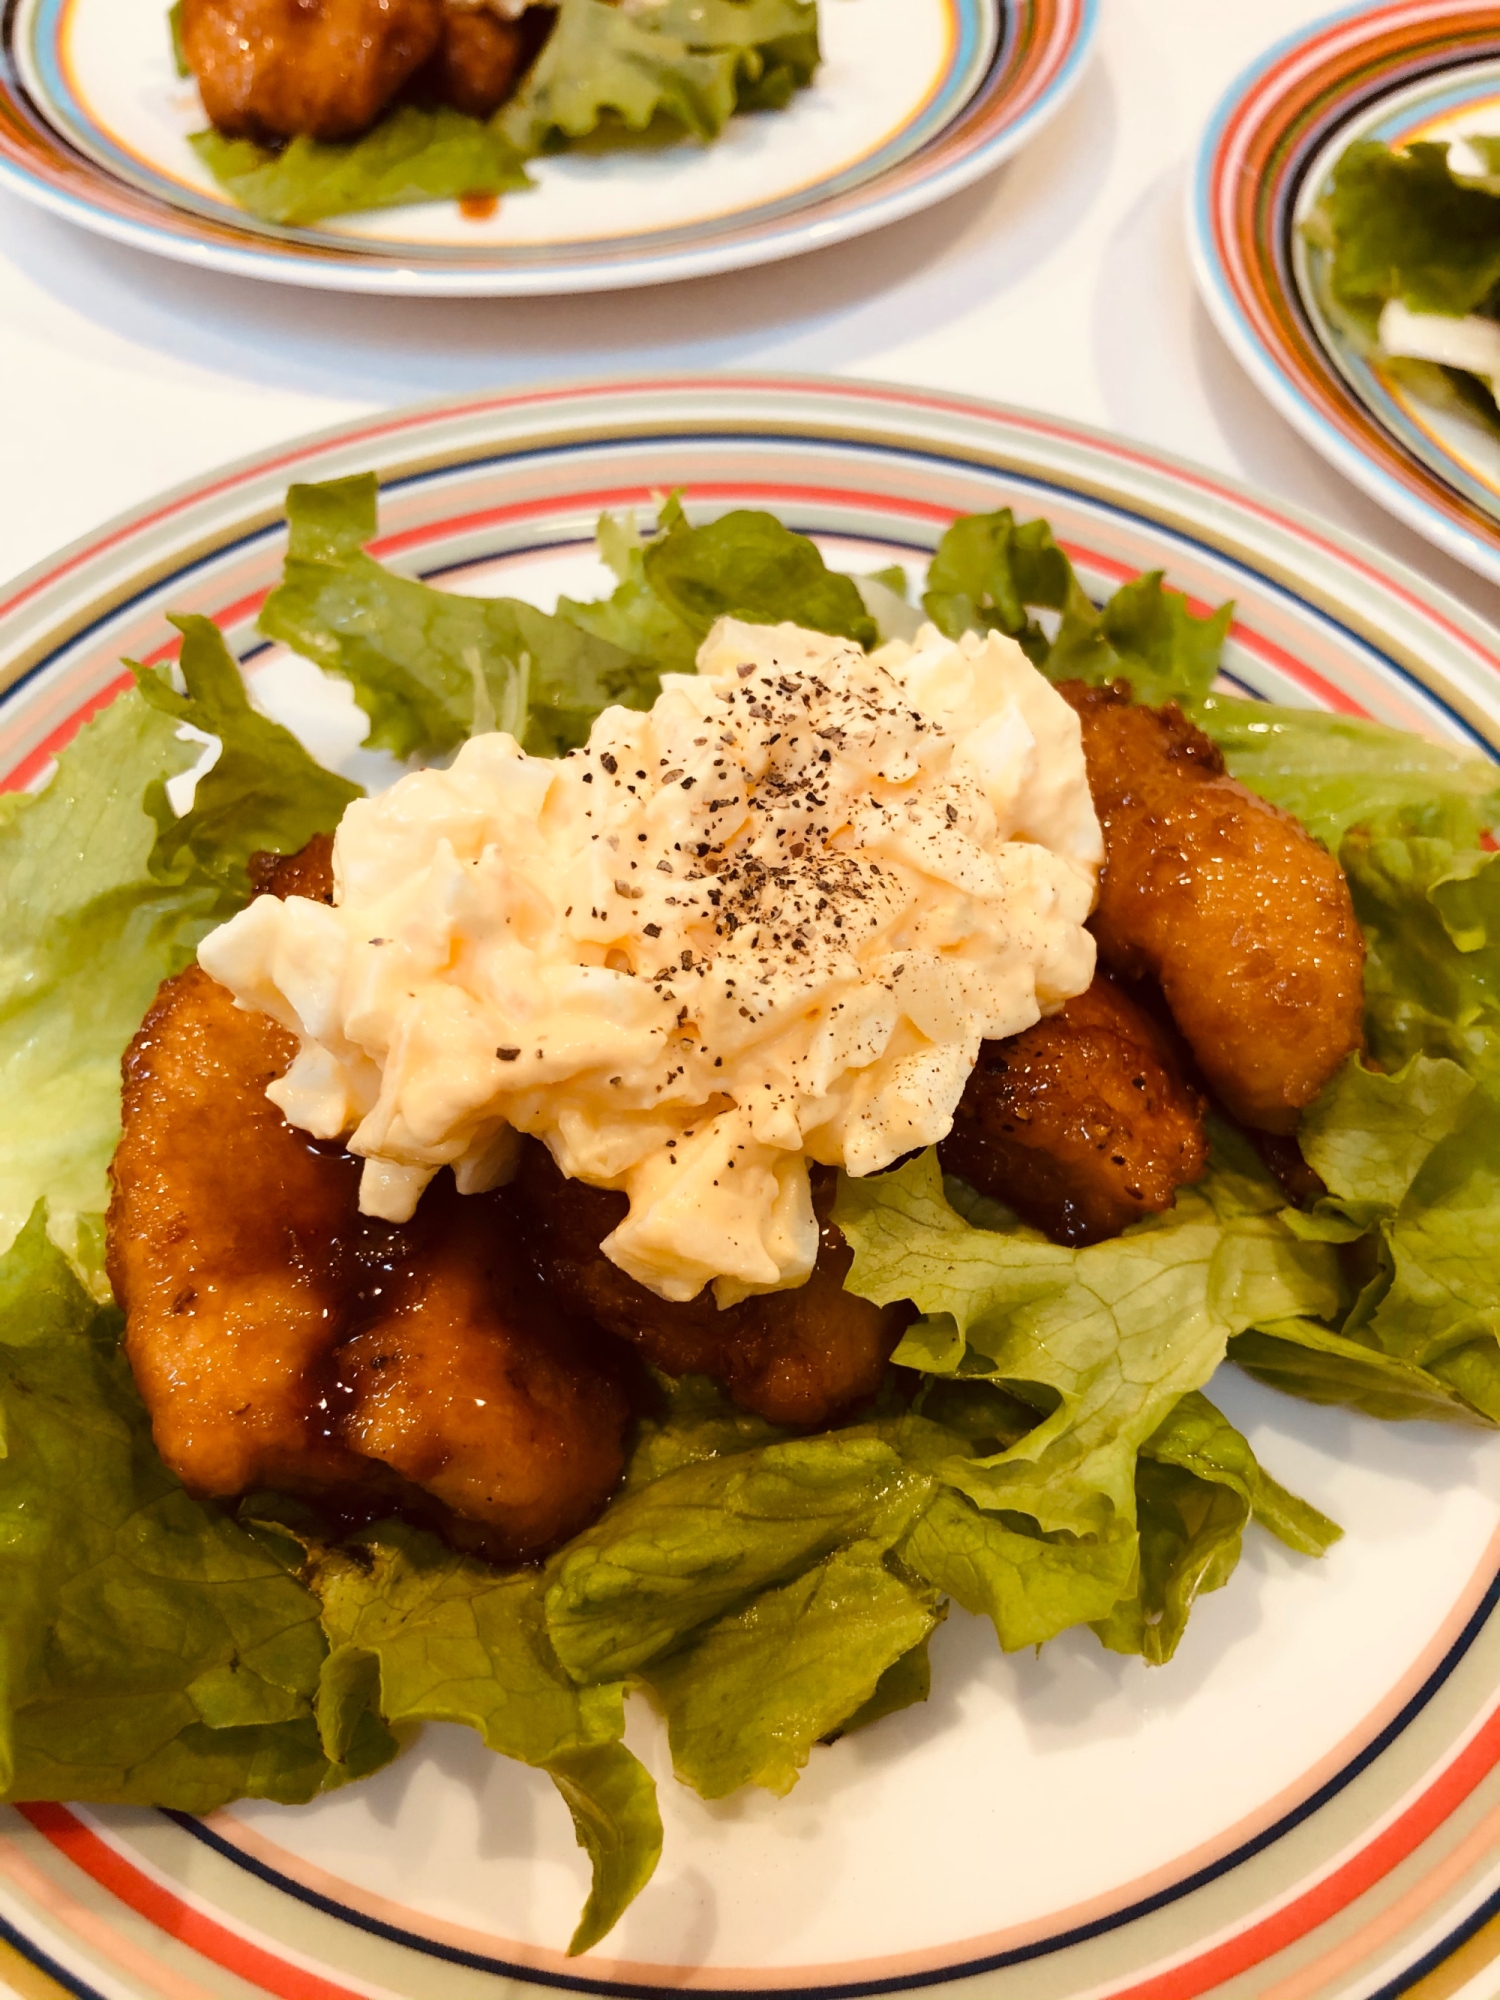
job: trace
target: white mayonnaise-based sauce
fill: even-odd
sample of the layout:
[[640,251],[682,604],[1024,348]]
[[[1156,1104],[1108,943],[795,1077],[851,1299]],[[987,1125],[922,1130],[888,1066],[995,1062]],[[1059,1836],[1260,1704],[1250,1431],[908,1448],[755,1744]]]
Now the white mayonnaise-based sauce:
[[713,1282],[720,1303],[804,1281],[818,1249],[807,1161],[867,1174],[944,1137],[983,1040],[1013,1035],[1090,984],[1095,950],[1086,928],[1103,853],[1074,714],[1011,640],[995,635],[950,641],[930,627],[875,654],[817,632],[722,621],[703,643],[697,676],[668,676],[651,711],[605,710],[584,748],[556,761],[525,755],[505,733],[472,738],[448,769],[423,770],[347,810],[335,839],[336,904],[262,897],[202,942],[200,962],[246,1006],[269,1013],[299,1037],[300,1054],[268,1094],[293,1124],[364,1156],[363,1209],[402,1221],[443,1164],[473,1193],[507,1177],[520,1131],[543,1138],[565,1174],[627,1193],[630,1212],[603,1245],[611,1259],[664,1298],[684,1300]]

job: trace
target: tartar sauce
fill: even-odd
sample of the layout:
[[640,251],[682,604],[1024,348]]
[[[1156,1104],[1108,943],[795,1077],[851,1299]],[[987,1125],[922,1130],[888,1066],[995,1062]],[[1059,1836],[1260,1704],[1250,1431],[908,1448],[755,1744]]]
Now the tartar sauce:
[[543,1138],[565,1174],[627,1193],[630,1212],[602,1246],[614,1262],[664,1298],[686,1300],[712,1282],[720,1304],[804,1281],[817,1253],[808,1160],[866,1175],[944,1137],[983,1040],[1016,1034],[1090,984],[1095,948],[1086,928],[1103,853],[1074,714],[1012,641],[997,635],[950,641],[931,626],[874,654],[822,633],[722,620],[700,649],[698,675],[668,675],[651,711],[605,710],[583,748],[555,761],[527,755],[503,732],[473,737],[448,768],[423,770],[347,810],[335,838],[336,903],[262,897],[202,942],[199,961],[247,1007],[271,1014],[300,1039],[297,1059],[267,1093],[292,1124],[362,1155],[364,1211],[404,1221],[435,1171],[449,1164],[467,1193],[498,1184],[512,1171],[519,1132]]

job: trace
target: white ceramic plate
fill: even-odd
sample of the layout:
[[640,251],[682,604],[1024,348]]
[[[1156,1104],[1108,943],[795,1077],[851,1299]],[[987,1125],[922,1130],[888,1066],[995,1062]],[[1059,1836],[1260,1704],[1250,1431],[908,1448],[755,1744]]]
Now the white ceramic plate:
[[1331,463],[1417,531],[1494,581],[1500,581],[1500,442],[1484,424],[1420,398],[1360,350],[1324,311],[1303,224],[1343,150],[1362,139],[1394,146],[1452,138],[1459,129],[1500,132],[1500,19],[1491,0],[1386,0],[1351,7],[1275,45],[1230,86],[1205,129],[1191,181],[1189,224],[1199,288],[1220,330],[1260,388]]
[[[20,1991],[159,2000],[274,1993],[290,2000],[495,2000],[528,1984],[632,1994],[690,1990],[862,1994],[956,1982],[999,2000],[1368,2000],[1401,1992],[1450,1996],[1500,1897],[1500,1439],[1420,1425],[1391,1426],[1278,1398],[1225,1369],[1212,1390],[1276,1474],[1346,1525],[1346,1540],[1315,1565],[1254,1534],[1231,1586],[1201,1602],[1176,1661],[1159,1671],[1103,1652],[1086,1631],[1029,1656],[999,1657],[990,1628],[956,1611],[935,1639],[933,1699],[814,1755],[794,1794],[706,1805],[674,1783],[652,1716],[636,1701],[629,1736],[661,1784],[667,1846],[659,1873],[609,1940],[582,1961],[560,1955],[586,1886],[566,1814],[545,1777],[493,1759],[466,1732],[438,1727],[375,1781],[301,1809],[237,1806],[205,1820],[139,1810],[41,1807],[0,1812],[0,1922]],[[1237,600],[1227,665],[1233,684],[1260,697],[1367,713],[1439,737],[1500,747],[1496,635],[1391,562],[1210,475],[1045,417],[868,384],[715,378],[576,388],[387,415],[224,471],[91,536],[0,595],[0,773],[25,783],[120,682],[119,657],[168,657],[167,608],[214,613],[242,655],[259,698],[342,760],[359,759],[360,718],[307,667],[257,642],[252,620],[280,565],[285,484],[374,467],[383,481],[381,556],[413,574],[549,599],[607,587],[589,542],[599,508],[638,506],[678,484],[699,516],[737,504],[769,506],[851,568],[923,562],[953,514],[1005,505],[1048,518],[1094,592],[1155,566],[1200,605]]]
[[536,189],[504,198],[491,216],[469,219],[454,201],[387,210],[295,230],[257,222],[232,203],[197,160],[187,137],[206,123],[194,84],[175,76],[161,0],[11,0],[0,36],[0,183],[104,233],[201,265],[300,284],[411,295],[509,295],[617,288],[689,277],[785,257],[870,230],[947,196],[1004,160],[1058,107],[1082,70],[1099,0],[825,0],[820,17],[825,60],[813,85],[782,111],[736,117],[717,142],[553,157],[535,163]]

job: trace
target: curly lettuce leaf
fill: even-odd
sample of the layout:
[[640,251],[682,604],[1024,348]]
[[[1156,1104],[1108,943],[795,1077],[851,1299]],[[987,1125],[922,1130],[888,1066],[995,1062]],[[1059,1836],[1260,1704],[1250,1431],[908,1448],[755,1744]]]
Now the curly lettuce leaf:
[[1042,668],[1053,681],[1077,679],[1096,685],[1121,679],[1128,682],[1136,699],[1153,706],[1173,700],[1191,711],[1205,698],[1216,674],[1235,610],[1232,601],[1200,616],[1191,610],[1184,595],[1165,586],[1163,573],[1156,570],[1121,586],[1096,614],[1089,610],[1068,610]]
[[945,1315],[964,1343],[948,1364],[986,1372],[1050,1413],[1019,1442],[992,1456],[945,1469],[946,1478],[982,1506],[1026,1514],[1045,1532],[1094,1535],[1133,1525],[1133,1464],[1142,1445],[1183,1395],[1204,1383],[1222,1358],[1228,1337],[1267,1317],[1332,1316],[1341,1298],[1336,1264],[1329,1246],[1298,1240],[1280,1219],[1281,1197],[1244,1149],[1220,1133],[1214,1169],[1201,1187],[1180,1191],[1175,1208],[1103,1243],[1078,1250],[1058,1246],[1018,1223],[976,1228],[951,1206],[931,1152],[886,1175],[842,1183],[834,1217],[855,1249],[848,1287],[881,1303],[909,1297],[925,1315]]
[[1196,718],[1220,749],[1233,776],[1296,817],[1334,853],[1352,826],[1377,827],[1414,808],[1430,809],[1441,799],[1449,837],[1471,844],[1500,817],[1500,769],[1482,756],[1358,718],[1211,695],[1202,704]]
[[675,497],[664,508],[658,533],[640,548],[644,579],[660,603],[672,612],[698,643],[720,617],[731,616],[762,624],[790,622],[873,646],[877,631],[852,578],[830,570],[814,542],[786,528],[775,516],[758,510],[736,509],[694,529]]
[[1139,1578],[1135,1595],[1119,1603],[1095,1630],[1110,1650],[1141,1655],[1151,1664],[1163,1664],[1174,1656],[1197,1596],[1224,1586],[1239,1561],[1244,1530],[1252,1517],[1297,1553],[1320,1557],[1342,1534],[1338,1526],[1265,1474],[1248,1442],[1204,1396],[1195,1391],[1182,1399],[1143,1447],[1136,1474],[1140,1546]]
[[1390,1068],[1417,1054],[1444,1056],[1458,1063],[1489,1089],[1500,1090],[1500,874],[1493,855],[1457,842],[1446,832],[1352,830],[1339,852],[1367,942],[1366,1023],[1372,1054]]
[[[652,662],[662,672],[694,673],[701,633],[689,626],[671,605],[658,596],[647,578],[645,566],[646,539],[640,534],[633,516],[619,517],[603,514],[597,523],[596,540],[600,555],[619,580],[610,598],[589,603],[559,597],[557,614],[597,637]],[[663,512],[663,523],[680,515],[680,502],[674,493]]]
[[937,1591],[905,1579],[885,1564],[880,1547],[864,1543],[836,1551],[786,1584],[762,1592],[740,1611],[709,1624],[686,1648],[645,1668],[645,1678],[666,1718],[676,1775],[706,1798],[719,1798],[751,1783],[783,1796],[795,1782],[815,1742],[840,1729],[873,1700],[883,1676],[927,1639],[939,1619]]
[[467,1724],[496,1752],[547,1770],[571,1812],[577,1837],[590,1856],[594,1885],[569,1950],[582,1953],[606,1933],[653,1873],[661,1851],[661,1826],[651,1777],[623,1745],[625,1683],[619,1679],[579,1686],[562,1671],[545,1632],[542,1577],[534,1569],[506,1575],[449,1549],[430,1535],[395,1522],[366,1532],[341,1549],[320,1552],[312,1572],[331,1649],[325,1681],[334,1691],[318,1708],[324,1744],[331,1757],[341,1750],[353,1721],[366,1705],[392,1728],[431,1720]]
[[[1044,519],[1018,524],[1009,508],[991,514],[959,518],[945,533],[931,562],[923,605],[930,619],[952,638],[967,630],[998,630],[1016,639],[1033,663],[1053,681],[1077,679],[1094,684],[1126,679],[1138,699],[1156,705],[1173,699],[1191,709],[1203,699],[1213,681],[1233,614],[1232,603],[1199,617],[1181,594],[1165,587],[1162,572],[1147,573],[1118,589],[1102,608],[1093,605]],[[1060,615],[1051,630],[1034,614],[1041,610]]]
[[717,137],[736,110],[778,108],[811,79],[820,61],[814,0],[663,0],[649,8],[615,6],[604,0],[561,0],[553,31],[514,99],[497,114],[495,125],[521,155],[553,150],[581,140],[609,140],[622,134],[689,135],[706,143]]
[[429,108],[408,104],[393,109],[368,132],[354,140],[327,143],[300,134],[277,152],[242,138],[230,138],[211,128],[192,135],[189,144],[216,181],[240,206],[263,221],[286,226],[305,226],[333,216],[477,195],[492,196],[528,188],[532,183],[516,146],[492,124],[445,106]]
[[1045,663],[1051,643],[1034,610],[1071,611],[1079,618],[1094,616],[1094,609],[1078,584],[1069,559],[1055,541],[1047,521],[1036,519],[1018,524],[1010,508],[988,514],[960,517],[944,534],[930,562],[922,604],[928,618],[948,636],[956,638],[965,631],[998,631],[1017,640],[1035,664]]
[[619,1500],[554,1559],[547,1570],[546,1619],[549,1638],[565,1670],[580,1683],[618,1678],[646,1666],[699,1627],[744,1605],[753,1595],[859,1540],[889,1547],[930,1494],[930,1483],[873,1434],[835,1432],[682,1466]]
[[371,724],[366,743],[403,757],[444,755],[479,730],[508,729],[533,753],[553,756],[585,740],[592,718],[607,704],[649,708],[659,688],[657,669],[617,645],[515,599],[465,597],[399,576],[364,553],[376,531],[378,487],[372,474],[313,485],[292,485],[287,496],[289,540],[282,581],[262,608],[260,630],[349,681]]
[[1272,1388],[1316,1404],[1347,1406],[1384,1421],[1427,1420],[1482,1425],[1487,1421],[1457,1391],[1426,1370],[1387,1353],[1367,1341],[1344,1335],[1313,1320],[1288,1320],[1252,1329],[1230,1341],[1229,1358],[1248,1374]]
[[296,1550],[187,1497],[154,1450],[147,1417],[119,1348],[120,1315],[90,1298],[61,1252],[49,1242],[40,1205],[0,1267],[0,1796],[14,1801],[82,1798],[206,1811],[238,1795],[299,1802],[386,1762],[396,1746],[373,1718],[351,1733],[335,1763],[321,1751],[314,1711],[326,1651],[316,1599],[298,1579]]
[[217,627],[206,617],[171,618],[182,637],[179,670],[187,692],[178,694],[167,671],[134,669],[142,698],[155,710],[217,740],[221,748],[212,766],[196,780],[190,809],[179,818],[160,779],[148,785],[144,802],[158,829],[151,866],[160,879],[218,884],[223,894],[226,915],[241,907],[251,893],[247,862],[257,849],[294,853],[316,833],[332,830],[362,788],[322,768],[287,729],[253,710],[238,666]]
[[[1266,1318],[1334,1316],[1342,1300],[1333,1248],[1293,1236],[1279,1216],[1282,1199],[1243,1144],[1220,1132],[1213,1171],[1199,1189],[1181,1191],[1175,1208],[1105,1243],[1074,1251],[1053,1244],[992,1205],[972,1204],[968,1220],[948,1198],[933,1154],[924,1155],[890,1174],[842,1183],[835,1217],[855,1250],[849,1288],[880,1302],[910,1297],[924,1315],[896,1351],[897,1363],[988,1377],[1003,1397],[997,1409],[977,1419],[996,1434],[948,1457],[935,1469],[945,1488],[902,1543],[902,1559],[968,1608],[992,1617],[1004,1647],[1037,1644],[1076,1623],[1103,1621],[1134,1592],[1140,1556],[1136,1490],[1140,1454],[1186,1395],[1208,1381],[1234,1335]],[[1019,1406],[1035,1412],[1029,1427],[1013,1426],[1010,1413]]]
[[[1361,1244],[1367,1282],[1337,1333],[1371,1355],[1350,1356],[1305,1329],[1300,1321],[1271,1327],[1269,1337],[1318,1357],[1300,1366],[1326,1392],[1338,1361],[1348,1362],[1351,1398],[1369,1408],[1374,1400],[1467,1404],[1470,1421],[1500,1422],[1500,1146],[1495,1139],[1495,1104],[1460,1065],[1450,1060],[1417,1055],[1393,1075],[1370,1070],[1352,1057],[1304,1118],[1301,1139],[1304,1155],[1329,1188],[1308,1214],[1289,1214],[1288,1225],[1304,1237]],[[1285,1354],[1251,1345],[1250,1353],[1270,1369],[1291,1367]]]
[[121,1056],[162,978],[182,965],[214,918],[217,896],[208,884],[165,885],[150,867],[158,828],[142,803],[148,790],[193,766],[198,748],[177,741],[173,725],[131,690],[81,729],[40,794],[14,795],[11,808],[0,821],[0,900],[5,910],[5,934],[0,946],[0,1101],[7,1141],[0,1153],[0,1243],[13,1239],[39,1198],[47,1198],[61,1241],[74,1236],[78,1215],[103,1209],[109,1197],[105,1171],[118,1135]]
[[1386,300],[1397,298],[1414,311],[1464,316],[1486,305],[1500,282],[1500,198],[1484,187],[1457,179],[1449,169],[1447,144],[1422,142],[1398,151],[1372,140],[1349,146],[1339,158],[1308,225],[1313,238],[1331,252],[1329,283],[1336,302],[1371,324]]
[[[0,1106],[8,1139],[0,1158],[0,1244],[11,1239],[38,1198],[46,1197],[59,1241],[75,1241],[80,1217],[101,1212],[109,1198],[105,1170],[118,1136],[120,1058],[162,980],[188,962],[203,933],[249,896],[245,859],[259,845],[299,846],[310,834],[333,823],[355,789],[320,769],[288,732],[251,711],[238,670],[212,626],[188,620],[181,666],[187,693],[176,693],[166,668],[148,672],[78,733],[40,793],[14,796],[0,821],[0,893],[7,919],[0,951]],[[218,762],[196,785],[192,807],[179,819],[167,801],[167,784],[198,762],[201,745],[178,737],[181,724],[219,741]]]

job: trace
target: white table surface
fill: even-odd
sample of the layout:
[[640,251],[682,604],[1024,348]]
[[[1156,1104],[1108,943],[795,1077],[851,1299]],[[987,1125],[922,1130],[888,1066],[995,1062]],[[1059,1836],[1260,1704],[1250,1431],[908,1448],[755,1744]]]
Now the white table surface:
[[1319,459],[1266,404],[1220,341],[1195,295],[1183,236],[1183,186],[1198,131],[1222,88],[1265,44],[1328,10],[1319,0],[1105,0],[1096,57],[1070,102],[1027,152],[981,184],[931,212],[839,248],[742,274],[635,292],[553,300],[417,302],[316,293],[199,272],[106,242],[4,196],[0,209],[0,578],[23,569],[115,513],[219,462],[369,411],[438,396],[580,376],[723,367],[847,373],[981,393],[1107,427],[1242,477],[1383,545],[1500,621],[1500,594],[1399,526]]

